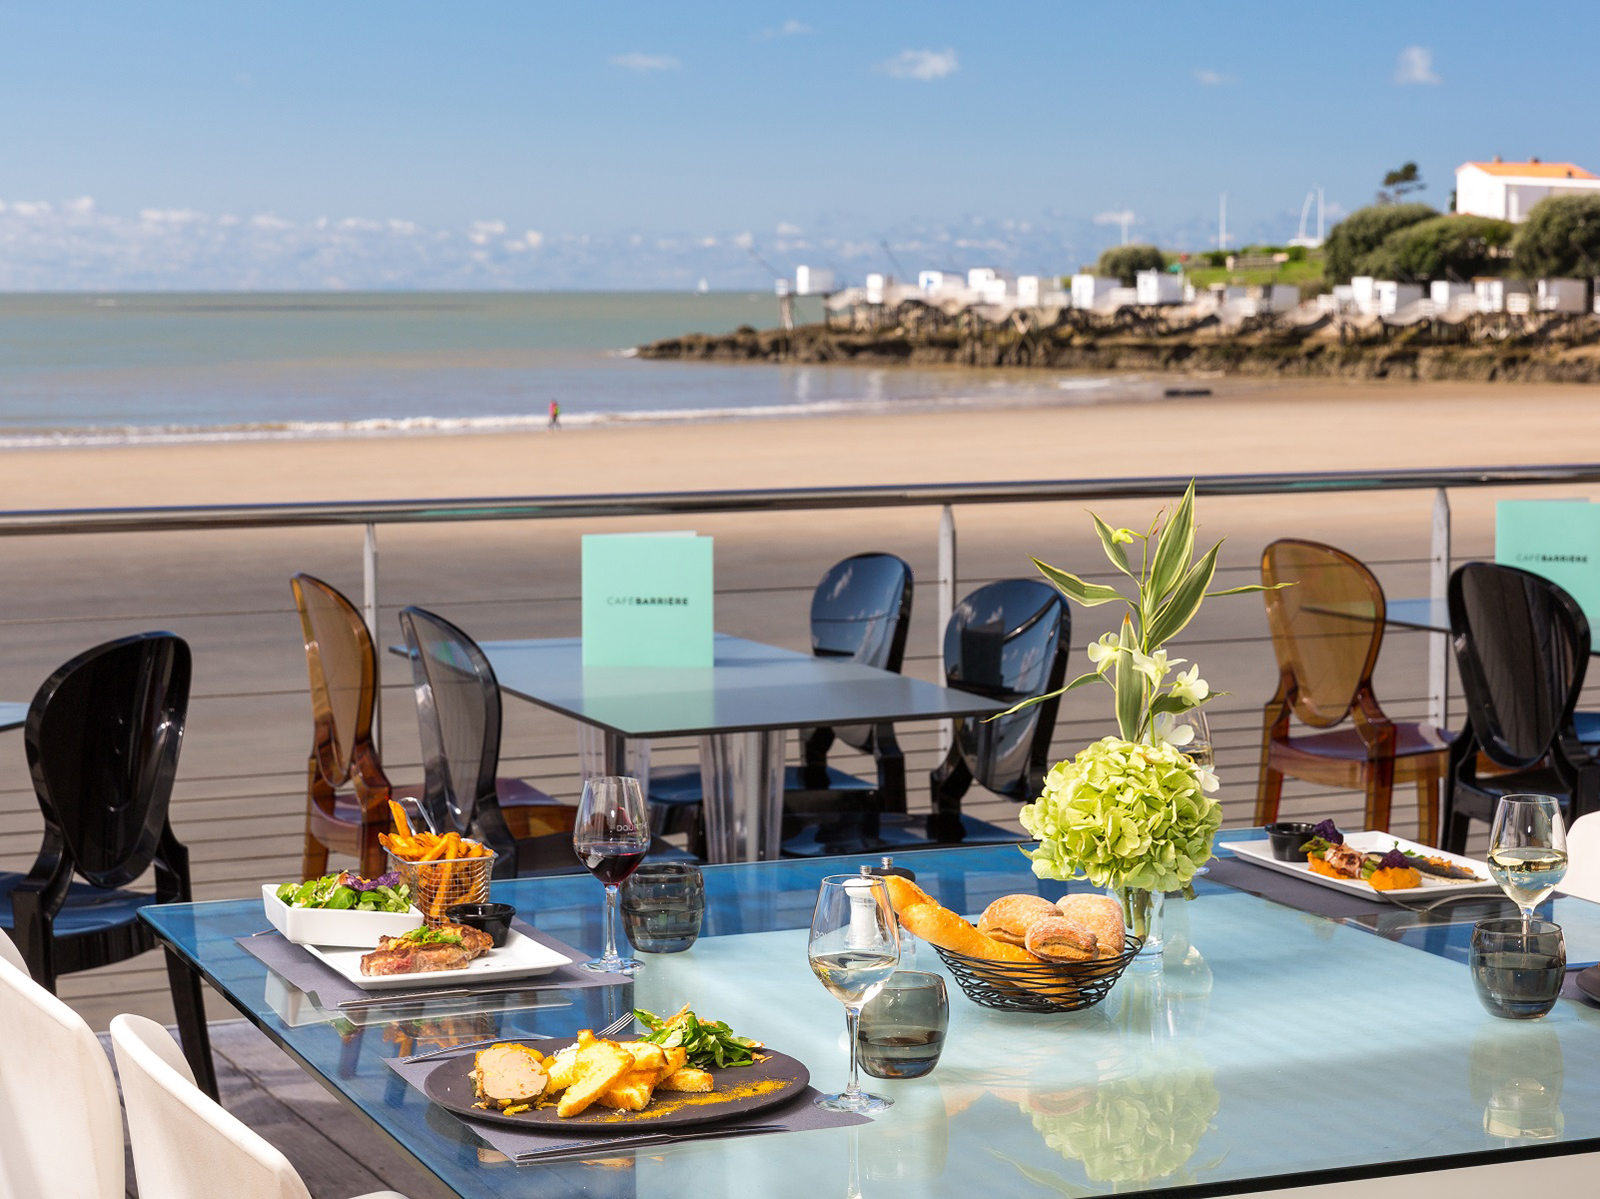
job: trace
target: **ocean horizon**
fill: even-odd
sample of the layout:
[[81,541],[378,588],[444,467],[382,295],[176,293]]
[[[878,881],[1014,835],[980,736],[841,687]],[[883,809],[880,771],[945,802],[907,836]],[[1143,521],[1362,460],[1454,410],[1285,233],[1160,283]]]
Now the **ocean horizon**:
[[[562,426],[817,415],[843,412],[1081,403],[1160,396],[1159,386],[1133,377],[1072,377],[1060,372],[978,371],[946,368],[680,363],[637,359],[633,347],[686,332],[725,333],[745,324],[764,329],[778,324],[777,300],[768,292],[270,292],[0,293],[0,447],[496,432],[545,428],[551,399],[560,403]],[[820,302],[801,298],[797,318],[820,320]]]

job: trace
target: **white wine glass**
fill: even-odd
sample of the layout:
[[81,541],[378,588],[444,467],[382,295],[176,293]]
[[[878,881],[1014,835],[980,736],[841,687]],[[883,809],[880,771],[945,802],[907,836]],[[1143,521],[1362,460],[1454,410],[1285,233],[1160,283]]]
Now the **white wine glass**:
[[[1214,768],[1215,764],[1212,735],[1204,709],[1198,706],[1172,715],[1172,732],[1176,734],[1168,739],[1199,766]],[[1189,729],[1188,735],[1181,733],[1180,729]]]
[[863,875],[834,875],[822,879],[811,927],[808,954],[811,968],[826,989],[845,1006],[850,1050],[849,1084],[843,1093],[818,1097],[816,1105],[830,1110],[869,1113],[889,1107],[893,1100],[863,1092],[858,1083],[858,1026],[862,1007],[876,995],[898,966],[899,955],[898,927],[883,878]]
[[639,960],[619,957],[616,939],[618,889],[641,862],[649,848],[651,839],[646,802],[638,779],[627,776],[595,776],[586,781],[574,823],[573,838],[574,851],[585,867],[606,886],[605,947],[602,957],[580,964],[589,971],[631,974],[641,968]]
[[1565,875],[1568,863],[1565,828],[1558,798],[1546,795],[1521,794],[1505,796],[1499,800],[1491,829],[1488,859],[1490,872],[1511,900],[1522,909],[1525,929],[1532,923],[1534,909],[1549,896]]

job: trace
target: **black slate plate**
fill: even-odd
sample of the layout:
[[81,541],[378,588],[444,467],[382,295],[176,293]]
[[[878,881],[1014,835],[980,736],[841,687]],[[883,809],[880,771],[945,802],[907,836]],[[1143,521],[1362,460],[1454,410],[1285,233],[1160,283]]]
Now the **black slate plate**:
[[1587,997],[1600,1003],[1600,965],[1595,965],[1587,968],[1577,973],[1574,979],[1575,984]]
[[[426,1077],[424,1093],[442,1107],[470,1119],[525,1129],[580,1134],[624,1135],[665,1130],[721,1121],[784,1103],[809,1085],[809,1073],[804,1064],[789,1056],[763,1049],[766,1059],[750,1066],[713,1069],[714,1091],[701,1096],[659,1091],[648,1107],[642,1112],[621,1112],[595,1106],[578,1116],[562,1119],[551,1106],[509,1116],[475,1107],[476,1097],[471,1074],[476,1056],[470,1053],[448,1061]],[[572,1038],[511,1039],[549,1055],[572,1043]],[[730,1091],[768,1082],[779,1084],[755,1094],[726,1098]]]

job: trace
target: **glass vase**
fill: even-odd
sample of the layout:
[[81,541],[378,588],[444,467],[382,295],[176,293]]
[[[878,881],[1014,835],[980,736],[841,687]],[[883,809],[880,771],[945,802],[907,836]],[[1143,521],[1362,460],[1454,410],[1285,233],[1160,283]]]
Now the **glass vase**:
[[1119,886],[1108,889],[1108,893],[1122,908],[1125,925],[1129,932],[1142,939],[1143,943],[1135,961],[1142,964],[1159,962],[1163,949],[1162,916],[1165,896],[1162,892],[1130,887]]

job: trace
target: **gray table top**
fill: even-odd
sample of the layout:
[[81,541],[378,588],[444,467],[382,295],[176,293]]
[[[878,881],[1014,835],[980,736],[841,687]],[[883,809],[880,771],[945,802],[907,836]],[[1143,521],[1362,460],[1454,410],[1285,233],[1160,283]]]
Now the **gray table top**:
[[22,702],[0,702],[0,731],[6,731],[23,726],[25,722],[30,705]]
[[616,734],[642,738],[773,730],[816,725],[841,725],[995,714],[1007,706],[975,695],[842,660],[821,658],[723,634],[716,634],[713,667],[700,669],[583,667],[580,638],[484,642],[481,646],[494,668],[502,690]]

